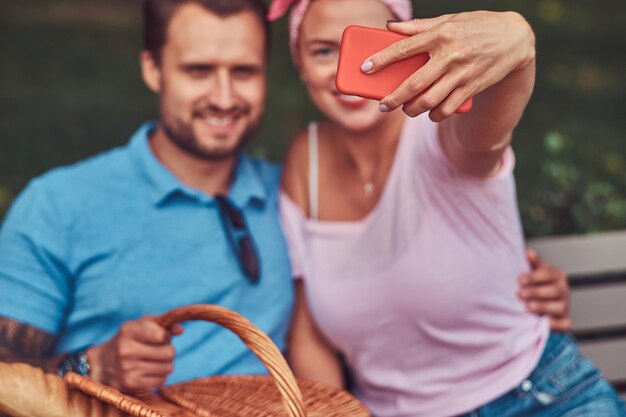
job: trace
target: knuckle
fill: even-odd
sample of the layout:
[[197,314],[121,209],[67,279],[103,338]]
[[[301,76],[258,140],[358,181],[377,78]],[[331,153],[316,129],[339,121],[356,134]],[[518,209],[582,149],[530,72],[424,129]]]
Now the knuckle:
[[426,93],[420,99],[421,105],[427,109],[432,109],[438,105],[438,101],[434,95]]
[[119,335],[124,338],[129,336],[129,335],[132,331],[132,324],[130,323],[125,323],[120,327],[119,331]]
[[549,278],[549,279],[554,280],[558,279],[560,276],[558,269],[550,266],[546,267],[545,266],[546,274]]
[[124,373],[126,379],[128,377],[128,373],[132,370],[133,366],[130,362],[126,361],[121,361],[119,365],[120,368],[123,373]]
[[171,345],[170,345],[166,347],[164,357],[168,360],[173,360],[175,357],[176,353],[175,348]]
[[137,326],[139,326],[142,328],[152,328],[158,325],[153,321],[152,316],[143,316],[136,322]]
[[456,60],[461,61],[466,61],[469,55],[468,53],[468,49],[464,47],[458,47],[454,49],[453,56]]
[[458,90],[463,93],[469,95],[469,93],[475,80],[472,80],[472,76],[471,71],[466,68],[462,68],[459,72]]
[[447,22],[440,25],[440,39],[445,43],[451,43],[455,41],[457,37],[458,32],[457,25]]
[[155,328],[152,332],[152,337],[156,343],[164,343],[167,341],[168,335],[166,331],[164,329],[160,328]]
[[411,54],[411,49],[408,42],[403,40],[404,41],[397,42],[396,44],[395,51],[398,56],[402,58],[406,58],[410,56]]
[[424,88],[424,83],[420,78],[416,77],[411,77],[413,78],[409,79],[408,84],[407,86],[410,91],[416,93],[421,92]]
[[474,80],[470,79],[471,75],[469,72],[465,72],[462,77],[458,89],[464,99],[471,97],[476,89],[477,85]]
[[124,388],[129,389],[136,389],[138,386],[138,381],[132,376],[128,375],[124,375],[122,378],[121,383]]
[[116,353],[118,357],[122,359],[130,356],[132,350],[129,344],[123,341],[119,341],[121,342],[117,344],[116,349]]

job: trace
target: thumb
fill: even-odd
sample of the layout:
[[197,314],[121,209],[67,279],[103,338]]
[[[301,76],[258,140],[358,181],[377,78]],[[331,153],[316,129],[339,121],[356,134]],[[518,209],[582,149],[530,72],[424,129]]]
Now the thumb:
[[406,35],[413,35],[427,31],[440,24],[452,18],[454,15],[444,15],[433,18],[417,18],[405,21],[395,21],[391,20],[387,22],[387,29],[394,32]]
[[530,265],[533,270],[543,266],[544,264],[545,266],[545,262],[543,259],[535,250],[529,249],[526,253],[527,259]]
[[180,324],[175,324],[168,328],[168,329],[173,336],[177,336],[183,333],[184,331],[184,327]]

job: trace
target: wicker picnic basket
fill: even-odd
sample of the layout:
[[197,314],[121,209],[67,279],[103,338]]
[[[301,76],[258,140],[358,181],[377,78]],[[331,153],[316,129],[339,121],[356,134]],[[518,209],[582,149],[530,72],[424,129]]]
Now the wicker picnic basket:
[[139,417],[235,417],[248,416],[263,417],[267,416],[288,417],[366,417],[370,415],[364,406],[348,393],[333,387],[307,380],[296,380],[281,353],[268,336],[241,315],[222,307],[211,305],[195,305],[175,309],[157,318],[157,322],[164,327],[190,320],[203,320],[216,323],[234,332],[263,363],[269,371],[270,376],[219,376],[203,378],[158,389],[158,393],[146,393],[133,397],[71,372],[64,377],[67,383],[87,394],[115,407],[128,415]]

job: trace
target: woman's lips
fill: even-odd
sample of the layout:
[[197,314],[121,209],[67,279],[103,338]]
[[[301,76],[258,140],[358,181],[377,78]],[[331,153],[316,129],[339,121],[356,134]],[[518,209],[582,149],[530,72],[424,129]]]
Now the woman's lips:
[[335,97],[340,104],[345,107],[351,109],[359,109],[363,107],[367,104],[369,100],[358,96],[348,95],[343,94],[336,92]]

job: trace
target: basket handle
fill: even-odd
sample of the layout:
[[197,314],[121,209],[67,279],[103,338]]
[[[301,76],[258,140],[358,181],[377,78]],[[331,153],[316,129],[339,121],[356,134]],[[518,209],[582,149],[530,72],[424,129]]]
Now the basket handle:
[[191,305],[174,309],[156,318],[156,322],[167,329],[174,324],[192,320],[202,320],[216,323],[230,330],[238,336],[244,343],[263,363],[270,373],[282,397],[284,405],[290,417],[306,417],[302,394],[297,384],[296,379],[280,351],[268,336],[246,318],[235,312],[217,305]]

